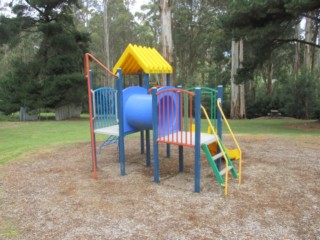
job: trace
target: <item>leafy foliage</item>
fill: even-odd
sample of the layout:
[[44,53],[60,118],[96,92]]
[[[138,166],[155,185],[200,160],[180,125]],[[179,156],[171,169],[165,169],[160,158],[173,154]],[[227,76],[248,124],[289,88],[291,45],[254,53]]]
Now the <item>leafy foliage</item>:
[[7,75],[0,83],[0,98],[3,102],[2,107],[5,112],[16,111],[22,106],[26,106],[31,109],[46,108],[56,108],[64,105],[81,103],[85,92],[85,82],[82,72],[82,64],[83,55],[88,46],[89,34],[78,32],[73,24],[72,7],[77,5],[77,0],[38,0],[36,1],[25,1],[25,3],[18,4],[12,7],[12,11],[16,14],[16,17],[9,19],[2,16],[0,28],[4,32],[6,37],[3,41],[10,43],[15,42],[21,36],[21,32],[34,31],[38,33],[41,40],[39,45],[34,46],[31,41],[29,48],[38,47],[35,57],[26,61],[17,58],[11,66],[12,72]]

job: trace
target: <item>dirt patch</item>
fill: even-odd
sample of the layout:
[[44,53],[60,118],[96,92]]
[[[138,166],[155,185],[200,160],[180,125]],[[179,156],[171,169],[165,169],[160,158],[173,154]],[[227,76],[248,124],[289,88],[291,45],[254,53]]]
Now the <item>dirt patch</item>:
[[90,143],[69,145],[46,153],[34,153],[0,167],[0,239],[178,239],[320,239],[320,182],[319,178],[320,166],[320,137],[293,138],[275,137],[252,137],[243,135],[238,138],[243,150],[244,159],[243,170],[243,184],[239,186],[235,179],[230,182],[229,195],[225,198],[214,177],[209,165],[203,155],[201,161],[201,194],[193,193],[193,149],[185,149],[185,168],[183,173],[178,173],[177,148],[173,146],[171,159],[165,158],[165,146],[161,144],[160,155],[160,184],[153,183],[153,169],[145,167],[145,156],[140,154],[139,138],[126,138],[127,176],[120,176],[118,157],[116,146],[108,146],[99,157],[98,180],[92,180]]

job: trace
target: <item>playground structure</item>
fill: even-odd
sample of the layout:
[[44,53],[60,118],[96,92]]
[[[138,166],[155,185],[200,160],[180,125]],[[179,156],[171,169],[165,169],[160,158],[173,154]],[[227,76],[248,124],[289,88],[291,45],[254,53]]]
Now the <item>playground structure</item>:
[[[103,65],[100,61],[90,54],[85,54],[85,73],[87,78],[89,107],[93,173],[93,177],[97,178],[97,153],[96,134],[103,134],[108,136],[98,149],[99,154],[104,146],[114,143],[118,144],[120,171],[121,175],[126,175],[125,160],[125,148],[124,139],[127,135],[140,132],[141,154],[146,150],[146,166],[151,167],[151,142],[150,131],[152,131],[153,155],[153,165],[154,181],[159,183],[159,144],[166,144],[167,157],[170,158],[170,145],[177,145],[179,149],[179,171],[182,172],[184,168],[183,157],[183,147],[189,147],[194,148],[194,192],[200,192],[200,178],[201,166],[200,157],[202,148],[218,182],[227,194],[228,188],[228,179],[229,171],[241,184],[241,168],[242,158],[241,150],[222,111],[221,105],[223,88],[219,85],[217,90],[205,87],[196,87],[189,89],[171,86],[170,74],[173,72],[172,68],[162,56],[153,48],[148,48],[129,44],[112,71]],[[90,73],[90,59],[115,79],[116,88],[105,86],[94,89],[92,71]],[[226,123],[237,148],[232,150],[227,149],[222,142],[222,119]],[[166,74],[166,86],[150,88],[149,74]],[[123,75],[139,75],[139,86],[134,86],[123,88]],[[209,125],[207,133],[201,132],[201,109]],[[209,115],[201,103],[205,98],[209,100],[210,110]],[[232,160],[238,160],[238,173],[236,170]]]

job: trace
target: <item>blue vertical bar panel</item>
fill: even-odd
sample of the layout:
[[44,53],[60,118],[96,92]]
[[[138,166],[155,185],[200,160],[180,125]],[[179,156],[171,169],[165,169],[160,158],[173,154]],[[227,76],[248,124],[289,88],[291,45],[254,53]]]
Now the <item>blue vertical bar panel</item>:
[[153,146],[154,166],[154,182],[158,183],[159,181],[159,167],[158,142],[157,143],[158,135],[158,101],[156,93],[157,93],[157,89],[156,88],[152,88],[152,107],[153,111],[152,111],[153,131]]
[[123,107],[123,103],[122,88],[123,80],[122,71],[123,70],[119,69],[117,71],[118,78],[116,84],[117,82],[117,92],[118,102],[117,100],[118,105],[118,109],[119,127],[119,152],[120,168],[120,172],[122,176],[126,174],[125,171],[125,158],[124,135],[124,124]]
[[[220,139],[221,141],[222,139],[222,115],[217,106],[217,132]],[[222,108],[223,98],[223,87],[222,85],[218,85],[217,90],[218,90],[217,95],[217,101],[219,101]],[[221,159],[220,157],[217,161],[217,166],[220,171],[221,168]],[[218,149],[218,152],[220,152],[220,149]]]
[[195,160],[194,166],[194,170],[195,192],[199,193],[200,191],[200,166],[201,168],[200,161],[200,147],[201,119],[201,111],[200,113],[201,105],[201,90],[198,86],[195,90],[195,147],[195,156],[194,162]]

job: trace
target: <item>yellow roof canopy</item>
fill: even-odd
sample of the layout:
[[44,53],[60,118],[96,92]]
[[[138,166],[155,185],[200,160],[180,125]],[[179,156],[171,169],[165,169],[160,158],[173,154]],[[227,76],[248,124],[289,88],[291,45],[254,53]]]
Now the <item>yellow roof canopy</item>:
[[124,75],[137,74],[143,72],[149,74],[160,74],[165,73],[165,74],[173,72],[172,66],[167,62],[155,48],[150,48],[129,44],[116,64],[113,68],[113,73],[116,73],[118,68],[121,68]]

